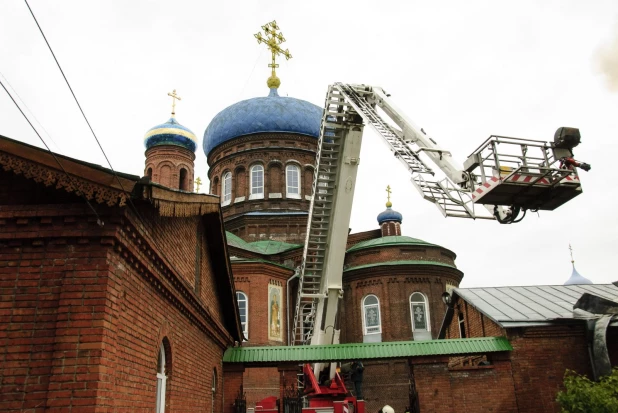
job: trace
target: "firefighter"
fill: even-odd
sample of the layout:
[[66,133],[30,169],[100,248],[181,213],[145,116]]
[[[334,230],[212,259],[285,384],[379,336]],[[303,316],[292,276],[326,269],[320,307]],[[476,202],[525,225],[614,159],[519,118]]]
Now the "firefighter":
[[357,400],[364,400],[362,392],[362,386],[364,366],[361,361],[354,361],[351,366],[351,379],[354,383],[355,391]]

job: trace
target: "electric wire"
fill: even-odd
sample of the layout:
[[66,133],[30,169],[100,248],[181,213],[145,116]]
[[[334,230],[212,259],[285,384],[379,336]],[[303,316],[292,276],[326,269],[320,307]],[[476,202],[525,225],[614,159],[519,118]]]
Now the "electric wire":
[[34,112],[29,108],[25,102],[17,92],[15,88],[11,84],[1,71],[0,76],[4,81],[8,87],[17,98],[20,102],[20,105],[26,109],[30,117],[34,119],[37,124],[37,126],[41,128],[48,139],[58,148],[58,152],[63,151],[59,144],[53,139],[49,133],[42,124],[37,118],[34,114]]
[[[88,120],[68,80],[47,39],[32,10],[29,5],[27,0],[24,0],[32,16],[54,59],[71,93],[85,120],[89,127],[91,132],[104,156],[108,164],[122,191],[123,192],[128,195],[127,197],[130,207],[136,215],[138,219],[143,224],[146,222],[132,201],[131,194],[126,191],[116,172],[113,168],[89,121]],[[178,275],[182,273],[174,266],[172,262],[167,262]],[[153,244],[157,245],[153,238],[152,240]]]
[[131,195],[124,187],[112,165],[108,157],[85,114],[63,70],[55,54],[31,8],[30,7],[27,0],[24,0],[45,42],[57,65],[81,113],[91,132],[110,168],[123,193],[127,194],[127,200],[137,216],[140,220],[144,221],[134,204],[132,200]]
[[[49,152],[53,157],[64,173],[71,182],[74,185],[74,180],[68,173],[60,161],[55,154],[49,147],[45,141],[24,112],[13,97],[2,81],[0,79],[0,84],[18,109]],[[83,197],[87,204],[95,215],[97,219],[97,223],[101,226],[103,225],[99,215],[92,204],[90,203],[88,199]]]
[[123,192],[127,193],[126,192],[104,150],[84,112],[61,66],[47,39],[32,10],[29,5],[27,0],[24,0],[35,22],[57,65],[78,107],[92,134],[105,158],[109,166],[117,180]]

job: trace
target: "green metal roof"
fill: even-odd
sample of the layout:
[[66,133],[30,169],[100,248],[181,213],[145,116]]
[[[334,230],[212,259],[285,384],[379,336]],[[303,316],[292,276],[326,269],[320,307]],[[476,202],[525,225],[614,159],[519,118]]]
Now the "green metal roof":
[[239,237],[227,231],[226,230],[227,245],[250,251],[255,253],[262,254],[262,251],[252,246],[248,243]]
[[273,254],[277,254],[283,252],[293,249],[301,248],[303,246],[299,244],[292,244],[280,241],[268,240],[264,241],[258,241],[249,243],[250,246],[257,249],[263,253],[269,255]]
[[512,347],[505,337],[484,337],[478,338],[419,341],[403,341],[380,343],[357,343],[333,345],[279,346],[265,347],[243,347],[229,348],[224,352],[223,362],[234,363],[257,363],[302,362],[363,360],[372,359],[401,358],[420,356],[447,355],[458,355],[508,351],[512,351]]
[[376,267],[381,266],[409,265],[426,265],[448,267],[453,268],[457,268],[456,266],[449,264],[435,261],[415,260],[400,260],[398,261],[391,261],[381,262],[350,267],[346,268],[343,272],[347,272],[360,269]]
[[414,246],[428,246],[441,247],[434,244],[428,243],[422,240],[406,236],[385,236],[360,242],[349,248],[347,251],[350,252],[368,248],[380,247],[385,246],[399,246],[403,245]]

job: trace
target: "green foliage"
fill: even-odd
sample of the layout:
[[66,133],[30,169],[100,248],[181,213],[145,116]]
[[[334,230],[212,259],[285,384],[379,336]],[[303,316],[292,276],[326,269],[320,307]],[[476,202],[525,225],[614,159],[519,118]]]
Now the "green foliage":
[[618,368],[614,368],[611,375],[603,377],[599,382],[593,382],[586,377],[578,374],[570,370],[565,371],[564,384],[565,390],[558,393],[557,400],[560,404],[562,408],[562,413],[618,413]]

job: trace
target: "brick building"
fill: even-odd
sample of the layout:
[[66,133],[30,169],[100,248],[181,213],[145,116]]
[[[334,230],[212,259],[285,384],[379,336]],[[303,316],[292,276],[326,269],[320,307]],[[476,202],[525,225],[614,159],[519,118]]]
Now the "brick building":
[[222,411],[224,402],[222,358],[224,351],[242,338],[218,197],[173,190],[134,176],[120,173],[0,137],[0,410],[38,412],[151,411],[162,406],[171,411]]
[[[285,345],[289,343],[295,305],[297,281],[294,271],[301,263],[312,190],[315,158],[322,114],[322,108],[302,100],[279,96],[277,86],[271,85],[268,96],[249,99],[231,105],[215,116],[206,129],[202,145],[209,167],[210,192],[220,196],[235,282],[246,339],[242,346]],[[447,289],[458,286],[464,274],[455,267],[455,254],[444,247],[401,235],[402,215],[393,210],[389,200],[387,209],[378,216],[379,229],[350,235],[344,274],[344,302],[342,310],[341,342],[373,342],[436,338],[445,310],[441,296]],[[244,376],[244,389],[250,407],[265,396],[279,396],[279,377],[273,369],[247,369]],[[384,383],[384,378],[402,369],[399,365],[386,367],[387,374],[378,374],[384,367],[367,365],[368,376]],[[276,314],[272,310],[272,290],[282,298]],[[380,389],[368,387],[367,398],[382,402],[378,396]],[[413,308],[417,311],[418,321],[414,324],[412,314]],[[278,322],[279,326],[277,335],[270,334]],[[303,325],[299,325],[299,335],[303,335]],[[389,380],[394,384],[400,377]]]
[[[573,309],[584,293],[590,294],[613,302],[618,311],[618,287],[613,285],[570,284],[563,286],[540,286],[455,289],[440,334],[444,338],[506,337],[513,348],[508,358],[513,381],[512,385],[519,412],[559,412],[560,409],[555,400],[557,393],[561,388],[566,368],[593,377],[593,364],[591,360],[594,345],[586,321],[597,319],[593,314],[583,315]],[[618,319],[609,323],[605,342],[611,365],[618,366]],[[480,357],[451,358],[449,365],[453,368],[460,367],[474,369],[480,366],[493,364],[491,359]]]
[[[192,193],[197,137],[173,117],[146,132],[144,178],[118,173],[0,137],[0,338],[2,357],[0,409],[7,411],[153,411],[231,412],[234,399],[244,390],[250,408],[266,396],[282,397],[284,386],[294,384],[300,362],[314,362],[317,358],[276,359],[249,363],[251,350],[274,353],[290,343],[299,267],[302,259],[322,109],[308,102],[279,95],[271,76],[269,95],[236,103],[216,115],[206,129],[202,145],[208,161],[209,194]],[[530,308],[530,288],[516,292],[509,306],[527,319],[508,320],[495,313],[496,300],[487,300],[487,293],[504,299],[505,289],[458,289],[464,274],[455,265],[456,254],[445,247],[402,234],[403,215],[394,210],[390,201],[377,216],[378,229],[348,235],[343,274],[343,299],[340,342],[375,351],[365,358],[364,394],[368,412],[389,404],[398,412],[417,402],[422,412],[489,411],[519,412],[558,411],[554,399],[566,367],[591,374],[583,322],[570,314],[583,286],[572,286],[556,295],[560,303],[538,298]],[[615,320],[608,330],[609,355],[614,366],[618,358]],[[557,316],[531,320],[530,311],[549,306],[563,309]],[[586,286],[609,300],[618,300],[615,286]],[[306,339],[306,327],[301,316],[298,338]],[[442,301],[445,291],[454,291],[449,306]],[[404,350],[393,355],[386,350],[397,347]],[[239,353],[239,360],[230,361],[229,355]],[[460,339],[448,343],[437,338]]]

